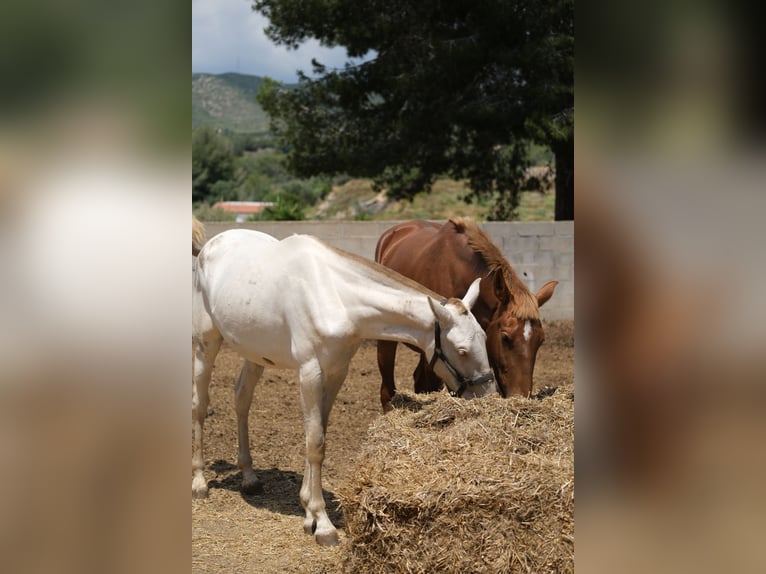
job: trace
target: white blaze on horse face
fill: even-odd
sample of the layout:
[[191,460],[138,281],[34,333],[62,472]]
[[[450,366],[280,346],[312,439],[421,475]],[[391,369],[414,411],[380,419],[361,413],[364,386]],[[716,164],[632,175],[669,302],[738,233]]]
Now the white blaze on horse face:
[[528,342],[530,339],[532,331],[532,326],[530,320],[526,320],[525,323],[523,333],[524,340]]

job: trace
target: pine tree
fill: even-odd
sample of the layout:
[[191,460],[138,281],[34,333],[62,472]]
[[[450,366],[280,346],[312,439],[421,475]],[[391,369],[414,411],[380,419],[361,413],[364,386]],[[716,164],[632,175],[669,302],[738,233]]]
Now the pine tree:
[[253,7],[271,20],[266,32],[274,42],[294,47],[313,37],[325,46],[344,46],[353,62],[340,69],[329,69],[314,60],[313,79],[302,73],[296,89],[288,89],[273,81],[264,82],[257,99],[272,118],[272,129],[289,147],[288,165],[300,176],[341,173],[373,178],[378,186],[385,186],[393,198],[409,198],[429,188],[438,175],[469,180],[474,197],[495,197],[494,219],[511,218],[518,201],[518,192],[526,185],[527,151],[531,142],[548,146],[554,154],[556,169],[556,219],[573,219],[574,0],[386,0],[255,0]]

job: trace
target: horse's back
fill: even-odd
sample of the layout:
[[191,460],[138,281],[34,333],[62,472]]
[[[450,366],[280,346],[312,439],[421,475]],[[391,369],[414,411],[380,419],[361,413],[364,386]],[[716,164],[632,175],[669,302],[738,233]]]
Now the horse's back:
[[477,275],[473,270],[476,256],[467,244],[464,235],[458,232],[452,223],[448,222],[444,225],[432,222],[417,220],[403,223],[389,229],[380,237],[376,250],[376,261],[400,273],[445,296],[462,296],[466,288]]
[[427,258],[427,254],[432,248],[433,241],[441,227],[438,223],[418,220],[401,223],[386,231],[380,238],[376,247],[375,260],[380,263],[405,275],[417,280],[413,273],[422,266],[423,261]]
[[410,243],[415,235],[416,238],[422,234],[433,235],[441,226],[433,222],[421,220],[414,220],[402,223],[390,228],[383,233],[377,242],[375,254],[375,261],[384,264],[386,259],[391,257],[391,254],[395,252],[402,242]]

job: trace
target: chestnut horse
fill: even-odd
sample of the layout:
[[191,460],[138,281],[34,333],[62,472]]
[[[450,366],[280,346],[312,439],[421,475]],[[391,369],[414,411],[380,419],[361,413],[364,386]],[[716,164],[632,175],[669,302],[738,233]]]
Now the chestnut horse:
[[[500,394],[505,397],[512,395],[530,396],[533,385],[533,372],[537,351],[545,338],[538,309],[552,296],[558,281],[548,281],[534,296],[484,231],[472,219],[455,217],[443,225],[425,221],[411,221],[400,224],[386,231],[380,238],[376,247],[375,260],[444,296],[455,297],[464,294],[475,279],[482,277],[479,299],[472,310],[487,336],[487,351]],[[389,404],[395,392],[394,367],[397,343],[390,341],[378,341],[378,364],[382,379],[380,395],[384,411],[390,408]],[[437,377],[421,353],[420,361],[413,374],[415,392],[428,392],[442,389],[442,381]]]

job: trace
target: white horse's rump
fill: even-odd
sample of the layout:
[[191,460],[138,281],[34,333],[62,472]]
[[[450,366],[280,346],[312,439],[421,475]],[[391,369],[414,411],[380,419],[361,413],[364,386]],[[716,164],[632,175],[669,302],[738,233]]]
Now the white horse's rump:
[[235,388],[239,443],[238,463],[243,473],[243,491],[252,492],[262,488],[252,468],[247,421],[253,390],[265,367],[298,369],[306,435],[306,468],[299,498],[306,512],[303,528],[321,544],[337,544],[337,532],[328,517],[322,495],[321,477],[327,420],[337,392],[345,378],[351,359],[364,339],[382,339],[407,343],[424,350],[429,359],[435,356],[434,369],[450,389],[469,398],[496,392],[486,353],[484,333],[469,310],[480,293],[477,279],[463,299],[438,302],[439,296],[416,283],[370,261],[333,249],[313,237],[296,235],[280,241],[268,235],[249,230],[230,230],[213,237],[200,252],[194,281],[193,338],[194,349],[192,494],[196,497],[207,496],[202,450],[203,425],[209,403],[208,388],[213,362],[224,339],[246,359]]

